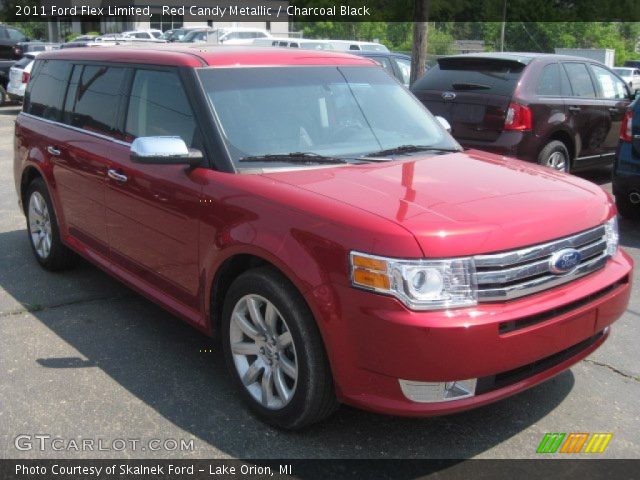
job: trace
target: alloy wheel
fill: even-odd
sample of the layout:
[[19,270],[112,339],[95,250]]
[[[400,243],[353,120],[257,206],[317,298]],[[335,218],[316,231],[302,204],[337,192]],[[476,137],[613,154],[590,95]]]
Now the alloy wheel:
[[29,202],[29,212],[28,217],[30,234],[33,246],[38,256],[43,259],[48,259],[51,250],[52,238],[51,217],[44,197],[39,192],[34,191],[30,197]]
[[229,333],[230,347],[235,367],[244,387],[259,404],[268,409],[277,410],[287,405],[294,396],[298,377],[298,362],[291,332],[285,320],[273,303],[261,296],[252,294],[243,297],[237,302],[232,312]]
[[547,166],[556,170],[561,171],[566,171],[566,160],[565,155],[561,152],[556,151],[556,152],[551,153],[547,160]]

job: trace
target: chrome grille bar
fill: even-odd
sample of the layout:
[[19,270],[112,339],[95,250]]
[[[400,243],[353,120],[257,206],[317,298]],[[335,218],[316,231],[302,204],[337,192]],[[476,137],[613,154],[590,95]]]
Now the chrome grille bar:
[[[606,253],[607,246],[604,225],[569,237],[526,248],[492,255],[481,255],[474,257],[477,269],[478,297],[479,302],[505,301],[539,292],[574,280],[590,273],[604,266],[608,257]],[[549,259],[552,254],[566,248],[575,248],[581,253],[581,261],[574,270],[566,274],[554,274],[550,271]]]
[[488,267],[504,267],[526,262],[547,256],[558,250],[565,248],[575,248],[605,237],[605,226],[600,226],[593,229],[572,236],[523,249],[496,254],[480,255],[474,257],[477,268]]

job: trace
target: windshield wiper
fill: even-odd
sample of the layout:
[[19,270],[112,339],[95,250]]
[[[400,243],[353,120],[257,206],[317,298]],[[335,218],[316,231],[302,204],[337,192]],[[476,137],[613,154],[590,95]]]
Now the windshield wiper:
[[378,157],[399,154],[406,154],[419,152],[424,151],[434,151],[438,152],[447,153],[459,152],[459,149],[445,148],[436,147],[432,146],[420,145],[403,145],[393,148],[370,153],[364,156],[367,157]]
[[487,90],[491,89],[491,87],[487,85],[472,83],[453,83],[452,86],[454,90]]
[[348,163],[347,160],[335,157],[318,155],[319,154],[304,152],[291,152],[293,153],[279,154],[271,154],[256,156],[250,156],[244,157],[238,160],[240,162],[281,162],[290,163],[313,164],[337,164]]

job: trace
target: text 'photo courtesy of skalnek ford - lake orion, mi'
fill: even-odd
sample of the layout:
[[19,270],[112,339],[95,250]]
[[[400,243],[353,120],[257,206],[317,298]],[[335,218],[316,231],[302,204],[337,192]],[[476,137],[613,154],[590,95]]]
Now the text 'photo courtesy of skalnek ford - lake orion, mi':
[[514,469],[527,471],[527,478],[634,478],[640,470],[640,291],[636,264],[640,259],[640,8],[583,0],[570,3],[514,0],[412,0],[334,3],[330,0],[163,1],[10,0],[0,6],[0,478],[334,479],[513,478]]

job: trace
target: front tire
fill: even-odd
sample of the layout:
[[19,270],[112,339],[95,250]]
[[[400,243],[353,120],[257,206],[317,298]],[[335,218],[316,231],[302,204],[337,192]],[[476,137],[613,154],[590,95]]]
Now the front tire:
[[337,403],[334,392],[332,376],[320,334],[308,306],[293,285],[277,271],[268,267],[261,267],[244,273],[235,280],[227,293],[223,309],[222,326],[223,349],[228,368],[241,395],[255,415],[266,423],[283,429],[296,430],[326,418],[336,409]]
[[67,269],[74,264],[75,256],[61,241],[57,220],[47,188],[42,178],[37,178],[29,184],[25,198],[25,207],[29,240],[36,259],[43,268],[52,271]]
[[543,148],[538,157],[538,163],[558,171],[566,172],[570,172],[570,157],[569,152],[566,146],[563,142],[556,140],[551,141]]

